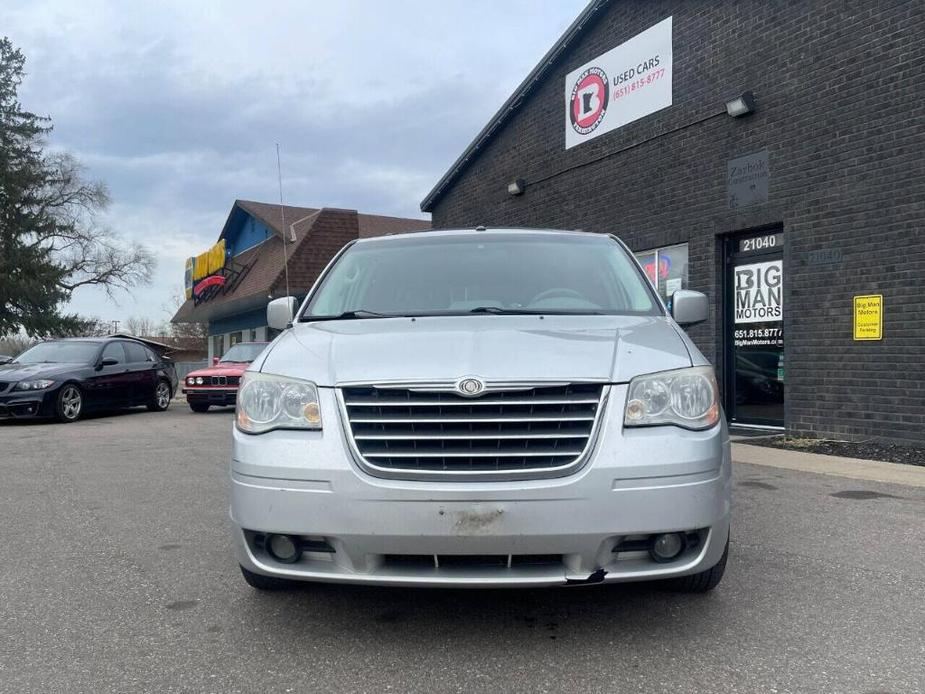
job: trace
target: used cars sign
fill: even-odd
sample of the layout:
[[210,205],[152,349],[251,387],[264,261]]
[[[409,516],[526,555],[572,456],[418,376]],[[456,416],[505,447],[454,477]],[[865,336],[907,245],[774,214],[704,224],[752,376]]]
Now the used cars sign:
[[568,74],[565,85],[566,119],[565,127],[566,149],[620,127],[672,104],[672,17],[664,20]]

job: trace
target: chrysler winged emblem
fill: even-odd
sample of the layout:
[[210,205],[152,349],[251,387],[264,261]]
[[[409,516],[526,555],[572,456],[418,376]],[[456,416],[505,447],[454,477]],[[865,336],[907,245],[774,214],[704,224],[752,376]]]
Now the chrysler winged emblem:
[[457,393],[465,397],[474,397],[479,395],[484,391],[485,385],[483,381],[477,377],[468,376],[460,379],[456,382],[455,388]]

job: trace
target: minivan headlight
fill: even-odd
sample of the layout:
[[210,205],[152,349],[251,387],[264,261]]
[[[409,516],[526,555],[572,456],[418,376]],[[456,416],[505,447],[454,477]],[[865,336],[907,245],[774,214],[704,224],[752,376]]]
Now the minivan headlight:
[[638,376],[630,381],[624,419],[624,426],[674,425],[688,429],[696,430],[710,428],[718,422],[720,409],[717,383],[712,367],[706,366],[693,367]]
[[242,377],[236,401],[236,419],[238,428],[245,433],[257,434],[276,429],[321,429],[322,425],[317,388],[313,382],[256,372],[246,372]]

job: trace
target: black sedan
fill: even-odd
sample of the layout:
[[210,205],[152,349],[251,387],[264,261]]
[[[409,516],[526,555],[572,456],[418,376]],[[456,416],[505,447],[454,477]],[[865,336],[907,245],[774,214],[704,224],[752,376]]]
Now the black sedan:
[[173,363],[157,354],[141,342],[125,339],[97,338],[79,338],[43,342],[25,351],[8,364],[0,366],[0,418],[54,417],[63,422],[74,422],[87,412],[145,405],[152,411],[166,410],[177,387],[177,377]]

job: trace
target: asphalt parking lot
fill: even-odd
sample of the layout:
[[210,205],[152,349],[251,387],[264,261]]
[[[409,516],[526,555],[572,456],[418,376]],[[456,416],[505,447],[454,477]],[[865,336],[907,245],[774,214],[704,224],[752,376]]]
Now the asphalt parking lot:
[[719,589],[705,596],[674,595],[647,584],[548,590],[484,591],[418,590],[312,585],[284,594],[259,594],[245,584],[230,553],[226,502],[231,410],[196,415],[177,402],[165,413],[137,411],[71,424],[0,424],[0,563],[0,692],[242,692],[379,691],[925,692],[925,489],[741,464],[735,466],[735,510],[729,569]]

